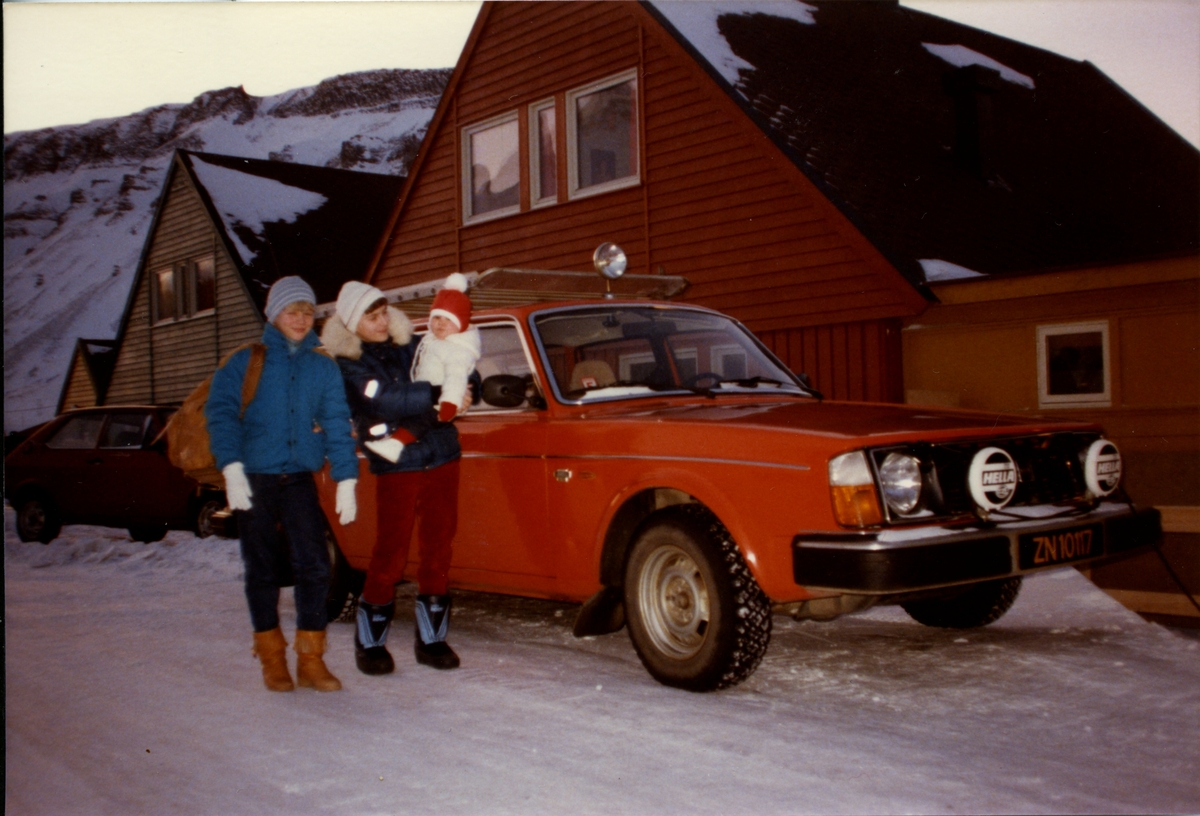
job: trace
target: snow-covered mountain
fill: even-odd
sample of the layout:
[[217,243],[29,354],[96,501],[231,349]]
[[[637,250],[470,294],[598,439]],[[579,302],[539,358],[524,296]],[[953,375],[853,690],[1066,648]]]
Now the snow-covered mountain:
[[4,135],[4,345],[5,433],[52,417],[76,338],[115,338],[171,154],[178,148],[387,174],[404,174],[416,152],[451,72],[447,70],[381,70],[338,76],[315,85],[268,97],[252,97],[239,87],[204,93],[186,105],[162,105],[127,116],[74,125]]

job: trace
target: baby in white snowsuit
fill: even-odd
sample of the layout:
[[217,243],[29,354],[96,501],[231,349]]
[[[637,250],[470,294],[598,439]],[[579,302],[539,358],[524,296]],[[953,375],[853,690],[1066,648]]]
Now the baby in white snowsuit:
[[[411,381],[425,381],[442,388],[438,403],[438,421],[451,422],[462,408],[468,394],[469,380],[481,355],[481,339],[478,329],[470,327],[471,303],[466,293],[468,285],[466,277],[460,273],[452,273],[441,290],[436,295],[430,311],[429,330],[420,341],[414,355],[410,376]],[[405,444],[416,440],[410,432],[400,429],[387,438],[364,442],[364,446],[389,461],[398,462]]]

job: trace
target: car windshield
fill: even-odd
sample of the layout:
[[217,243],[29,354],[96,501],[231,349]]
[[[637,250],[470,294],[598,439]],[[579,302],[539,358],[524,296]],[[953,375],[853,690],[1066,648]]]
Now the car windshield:
[[584,402],[645,396],[665,392],[694,392],[712,396],[724,393],[770,392],[808,395],[798,379],[736,322],[720,314],[683,308],[623,305],[585,308],[534,315],[533,323],[557,396],[564,401]]

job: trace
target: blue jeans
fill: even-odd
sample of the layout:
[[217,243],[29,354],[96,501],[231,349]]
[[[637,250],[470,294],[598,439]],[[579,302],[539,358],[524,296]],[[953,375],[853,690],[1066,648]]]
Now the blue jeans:
[[[280,587],[293,581],[298,630],[325,630],[327,623],[326,598],[329,586],[331,569],[326,541],[326,520],[320,505],[312,474],[251,474],[246,475],[252,491],[251,510],[237,512],[242,556],[245,568],[245,592],[255,633],[269,631],[279,626],[278,605]],[[285,562],[290,562],[292,575],[288,577]]]

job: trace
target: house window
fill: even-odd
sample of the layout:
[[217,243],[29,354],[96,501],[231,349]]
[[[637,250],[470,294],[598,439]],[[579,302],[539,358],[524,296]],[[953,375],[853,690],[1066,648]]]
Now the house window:
[[1108,322],[1037,326],[1039,407],[1069,407],[1086,406],[1103,407],[1111,405],[1111,390]]
[[464,221],[471,221],[500,216],[518,212],[520,207],[519,129],[516,112],[463,130]]
[[212,255],[176,263],[172,266],[160,268],[153,273],[153,313],[155,323],[168,322],[213,312],[215,305],[215,262]]
[[550,100],[530,107],[530,147],[531,205],[535,207],[540,205],[555,203],[557,199],[557,159],[556,116],[555,104],[553,100]]
[[736,380],[747,378],[747,356],[745,350],[740,346],[734,345],[732,346],[715,346],[710,349],[710,355],[712,371],[725,379]]
[[639,180],[636,71],[630,71],[566,94],[569,186],[570,197],[589,195],[636,184]]

